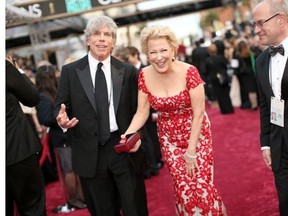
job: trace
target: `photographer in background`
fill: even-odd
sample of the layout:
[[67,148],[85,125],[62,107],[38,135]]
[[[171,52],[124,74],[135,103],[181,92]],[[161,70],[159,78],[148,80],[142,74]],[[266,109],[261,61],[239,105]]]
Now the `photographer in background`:
[[45,197],[45,185],[40,166],[38,161],[37,154],[41,149],[41,145],[31,125],[22,110],[19,101],[26,106],[33,107],[39,102],[39,94],[37,89],[35,86],[26,75],[20,73],[15,64],[12,58],[7,57],[6,60],[6,215],[10,216],[14,216],[14,202],[19,215],[36,216],[46,216]]

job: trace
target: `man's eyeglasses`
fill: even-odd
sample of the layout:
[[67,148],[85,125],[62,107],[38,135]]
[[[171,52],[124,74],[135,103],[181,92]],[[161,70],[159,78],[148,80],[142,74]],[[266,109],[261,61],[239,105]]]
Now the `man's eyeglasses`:
[[259,26],[257,27],[262,28],[264,24],[265,23],[269,21],[275,17],[281,14],[278,13],[265,20],[260,20],[256,22],[254,22],[252,23],[252,27],[255,31],[256,26]]

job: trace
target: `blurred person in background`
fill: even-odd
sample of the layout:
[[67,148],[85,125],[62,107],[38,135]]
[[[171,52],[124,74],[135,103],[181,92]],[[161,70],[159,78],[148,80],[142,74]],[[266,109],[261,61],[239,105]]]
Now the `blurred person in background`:
[[187,54],[186,47],[183,45],[179,45],[177,53],[177,60],[185,62],[190,64],[192,61],[192,57],[188,55]]
[[114,50],[113,48],[113,52],[112,55],[119,60],[127,63],[128,61],[130,52],[128,48],[124,46],[116,46]]
[[255,73],[255,56],[253,52],[251,50],[248,44],[245,40],[240,39],[236,46],[235,53],[235,59],[237,59],[239,63],[239,67],[236,69],[234,73],[237,77],[239,81],[240,86],[241,104],[241,108],[254,110],[258,108],[257,84],[256,82]]
[[208,101],[210,102],[215,100],[215,96],[214,94],[212,85],[208,78],[206,76],[206,68],[205,61],[209,55],[207,46],[205,44],[205,40],[204,38],[200,38],[199,40],[195,42],[196,46],[192,51],[191,58],[192,61],[191,62],[199,71],[201,77],[204,81],[206,83],[204,87],[205,89],[205,94]]
[[[224,56],[224,43],[223,45],[223,49],[221,49],[220,45],[218,45],[219,49],[217,48],[216,43],[220,44],[220,41],[212,43],[208,48],[208,51],[210,56],[206,59],[206,67],[207,79],[209,79],[212,85],[215,97],[218,103],[220,110],[221,114],[229,114],[234,112],[234,108],[233,108],[229,93],[230,93],[230,78],[227,72],[227,69],[228,61]],[[222,54],[220,54],[221,52],[222,51]]]
[[248,46],[249,46],[255,57],[256,60],[257,58],[262,52],[266,47],[265,46],[261,46],[261,44],[259,44],[259,37],[258,39],[257,35],[248,35],[245,37],[247,40]]
[[129,51],[128,58],[128,62],[135,66],[138,71],[147,65],[143,64],[140,58],[140,53],[138,49],[136,47],[132,46],[129,46],[127,47]]
[[40,95],[40,101],[36,107],[37,111],[37,115],[40,123],[49,129],[49,146],[53,154],[53,158],[55,162],[57,169],[57,173],[62,186],[65,197],[66,203],[55,208],[53,210],[54,213],[67,213],[74,210],[79,209],[86,208],[86,203],[85,205],[80,182],[78,177],[74,172],[72,168],[71,147],[68,138],[59,126],[54,116],[53,109],[56,97],[57,87],[58,85],[56,75],[56,70],[54,66],[50,65],[43,65],[37,68],[36,77],[36,85],[39,91]]

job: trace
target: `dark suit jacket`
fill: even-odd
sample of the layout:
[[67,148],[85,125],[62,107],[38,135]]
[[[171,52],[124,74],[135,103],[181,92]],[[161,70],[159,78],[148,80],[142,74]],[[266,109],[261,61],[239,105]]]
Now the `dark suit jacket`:
[[217,56],[209,56],[209,57],[205,59],[205,73],[209,81],[218,82],[217,73],[222,72],[223,74],[226,73],[228,78],[227,70],[227,66],[228,62],[226,58],[224,56],[220,55],[215,55]]
[[8,61],[6,61],[6,166],[12,165],[29,157],[37,152],[41,150],[41,146],[40,142],[27,118],[23,112],[19,103],[20,102],[26,106],[33,107],[38,103],[39,99],[39,95],[38,91],[36,87],[30,80],[26,75],[22,74]]
[[267,48],[264,52],[260,54],[256,61],[256,73],[259,95],[260,115],[261,127],[261,131],[260,136],[261,146],[270,146],[271,150],[272,163],[272,167],[273,171],[278,171],[280,163],[281,151],[282,139],[284,139],[286,144],[288,144],[288,100],[287,96],[288,88],[288,66],[287,61],[285,68],[282,81],[282,86],[286,88],[285,92],[282,91],[282,96],[285,101],[284,116],[284,128],[270,123],[270,115],[271,97],[274,96],[270,83],[269,74],[269,69],[270,55]]
[[[97,119],[98,119],[92,82],[88,60],[88,55],[74,62],[63,66],[58,89],[58,94],[55,105],[55,114],[57,117],[61,103],[65,103],[67,113],[70,118],[75,117],[79,120],[78,124],[74,127],[68,130],[69,139],[71,139],[72,150],[72,160],[73,168],[81,177],[93,177],[95,174],[97,164],[98,142],[98,126]],[[116,118],[120,134],[124,133],[128,127],[137,109],[137,96],[138,92],[137,85],[137,72],[134,66],[122,62],[111,56],[111,74],[113,86],[113,99]],[[142,153],[140,149],[137,153],[128,155],[132,158],[133,165],[137,171],[141,171],[144,160],[142,158]]]
[[192,52],[192,64],[198,69],[201,76],[205,75],[205,68],[206,70],[205,63],[205,59],[209,57],[208,48],[206,47],[198,46],[200,47],[196,47]]

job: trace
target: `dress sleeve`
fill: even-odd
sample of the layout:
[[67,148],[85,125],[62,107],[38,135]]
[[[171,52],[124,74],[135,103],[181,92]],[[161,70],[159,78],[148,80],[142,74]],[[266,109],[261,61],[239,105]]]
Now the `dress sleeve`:
[[146,94],[148,94],[148,91],[145,84],[144,75],[143,70],[140,70],[140,71],[138,79],[138,90],[140,90]]
[[187,86],[188,90],[193,89],[199,85],[200,84],[204,83],[204,82],[200,76],[199,72],[197,68],[193,66],[190,66],[187,72],[186,79]]

